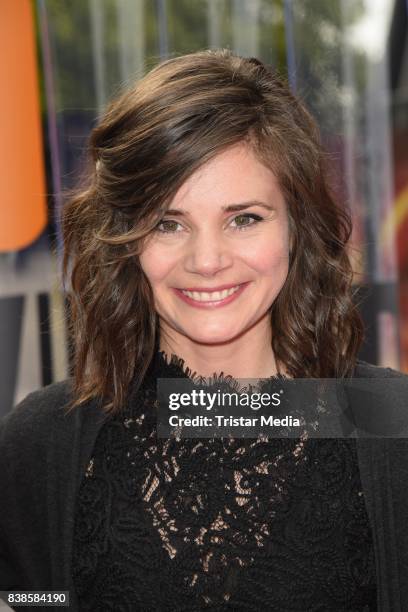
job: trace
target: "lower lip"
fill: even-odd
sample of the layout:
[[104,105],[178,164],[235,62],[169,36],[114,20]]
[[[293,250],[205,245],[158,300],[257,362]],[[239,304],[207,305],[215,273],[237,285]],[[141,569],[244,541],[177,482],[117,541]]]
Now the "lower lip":
[[239,297],[245,289],[250,282],[247,282],[240,285],[238,289],[232,294],[221,300],[201,302],[193,299],[186,295],[179,289],[174,288],[175,293],[186,303],[197,308],[206,309],[211,309],[221,307],[229,304]]

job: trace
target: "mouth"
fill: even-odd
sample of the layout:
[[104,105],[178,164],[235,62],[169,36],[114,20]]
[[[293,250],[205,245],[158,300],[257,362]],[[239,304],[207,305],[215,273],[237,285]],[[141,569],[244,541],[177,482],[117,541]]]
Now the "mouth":
[[229,304],[237,298],[243,291],[249,283],[249,282],[228,286],[225,288],[217,288],[217,290],[205,290],[178,289],[174,289],[177,295],[187,303],[194,306],[204,308],[212,308]]

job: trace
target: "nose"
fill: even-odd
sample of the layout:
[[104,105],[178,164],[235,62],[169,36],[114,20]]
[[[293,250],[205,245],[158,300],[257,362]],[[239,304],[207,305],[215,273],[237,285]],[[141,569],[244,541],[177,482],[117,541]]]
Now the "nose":
[[198,234],[190,240],[185,259],[185,270],[190,273],[199,274],[203,276],[213,276],[220,272],[232,266],[233,262],[233,253],[226,240],[219,234],[212,232],[203,232]]

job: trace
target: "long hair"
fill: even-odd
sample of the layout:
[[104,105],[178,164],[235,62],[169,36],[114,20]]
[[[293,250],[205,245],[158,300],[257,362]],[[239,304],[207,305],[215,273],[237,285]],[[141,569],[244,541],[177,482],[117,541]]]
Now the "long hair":
[[68,296],[73,347],[75,398],[73,405],[79,405],[93,397],[103,398],[104,410],[114,413],[125,403],[132,380],[139,389],[153,356],[159,333],[158,321],[150,285],[140,266],[139,259],[145,239],[162,217],[171,199],[185,180],[204,163],[228,147],[246,141],[260,160],[275,173],[287,205],[293,247],[290,256],[288,277],[270,310],[273,340],[272,345],[278,369],[283,366],[292,377],[343,377],[351,374],[363,336],[363,323],[352,298],[352,269],[346,249],[351,233],[350,214],[335,202],[328,186],[325,158],[316,124],[300,100],[293,95],[285,82],[257,59],[240,57],[226,50],[198,52],[170,59],[160,64],[111,103],[90,136],[85,182],[67,202],[63,211],[63,233],[64,243],[63,276]]

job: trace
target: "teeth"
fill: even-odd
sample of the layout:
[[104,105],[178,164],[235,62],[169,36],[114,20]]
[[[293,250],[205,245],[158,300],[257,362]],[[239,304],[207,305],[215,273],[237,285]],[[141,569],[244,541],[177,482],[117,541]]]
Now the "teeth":
[[231,295],[239,289],[239,285],[232,288],[221,291],[209,292],[198,292],[194,291],[194,292],[182,290],[183,293],[189,297],[197,301],[203,302],[216,301],[222,300]]

